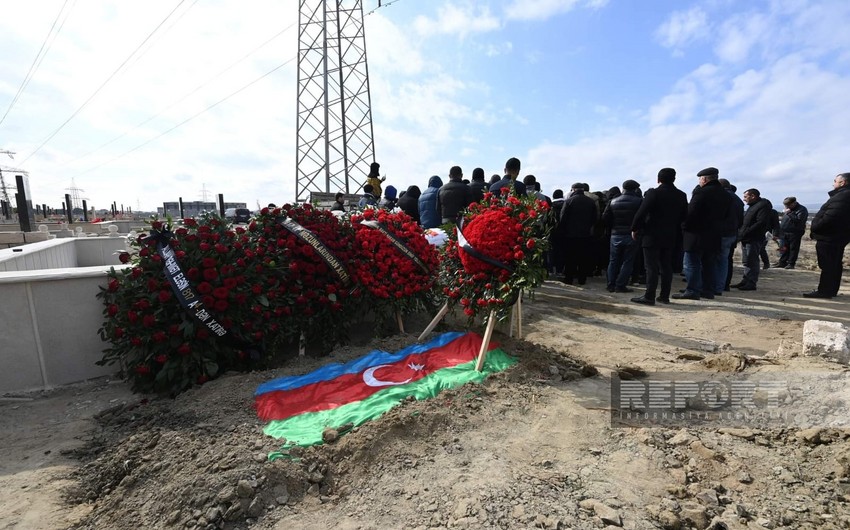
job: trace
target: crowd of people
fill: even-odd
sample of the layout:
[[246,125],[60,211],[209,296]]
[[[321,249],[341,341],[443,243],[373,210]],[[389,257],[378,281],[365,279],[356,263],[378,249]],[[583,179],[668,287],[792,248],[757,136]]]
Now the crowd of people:
[[[475,168],[469,181],[459,166],[450,168],[447,183],[438,175],[431,176],[424,191],[414,184],[400,193],[390,184],[383,190],[379,164],[373,162],[357,207],[400,208],[427,229],[455,222],[468,205],[481,199],[486,191],[497,193],[509,185],[517,195],[531,195],[550,204],[556,225],[550,236],[551,247],[547,265],[552,276],[568,284],[584,285],[590,276],[603,276],[611,293],[630,293],[634,290],[630,285],[646,284],[644,294],[630,298],[635,303],[648,305],[669,304],[671,299],[699,300],[712,299],[734,288],[743,291],[757,291],[760,271],[771,266],[793,270],[797,264],[801,242],[807,230],[809,212],[794,196],[784,198],[782,213],[756,188],[748,188],[738,197],[737,188],[711,166],[700,171],[689,201],[685,192],[676,187],[676,170],[664,167],[657,173],[657,185],[643,193],[638,182],[630,179],[603,192],[591,192],[587,183],[574,183],[567,193],[557,188],[550,197],[544,195],[534,174],[520,179],[521,162],[513,157],[506,162],[503,176],[494,175],[486,182],[483,168]],[[827,201],[811,221],[811,237],[816,240],[816,253],[821,275],[817,289],[802,295],[809,298],[832,298],[838,294],[845,246],[850,242],[850,172],[836,175]],[[740,244],[743,274],[739,282],[732,284],[734,256]],[[678,272],[684,276],[685,288],[673,293],[672,279]],[[771,264],[767,247],[775,242],[779,260]],[[344,210],[341,192],[333,209]]]

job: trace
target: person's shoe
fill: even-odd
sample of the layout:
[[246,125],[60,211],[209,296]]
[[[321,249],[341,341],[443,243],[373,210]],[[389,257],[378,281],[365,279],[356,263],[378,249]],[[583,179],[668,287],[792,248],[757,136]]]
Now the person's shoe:
[[795,269],[795,266],[793,265],[787,265],[783,267],[784,269],[789,270]]
[[745,282],[742,281],[738,283],[730,286],[733,288],[739,288],[745,285],[746,285]]
[[686,292],[684,293],[677,293],[672,295],[672,298],[677,299],[700,300],[700,295],[696,293],[692,292]]
[[815,298],[830,299],[833,297],[829,295],[828,294],[819,292],[820,291],[815,290],[815,291],[808,292],[803,294],[803,297],[808,298]]
[[731,287],[729,286],[725,286],[723,290],[725,292],[729,292],[731,291]]
[[701,298],[710,299],[714,299],[715,297],[716,296],[712,293],[706,292],[701,292],[700,294]]
[[607,289],[608,292],[615,292],[615,287],[611,286],[608,286]]
[[655,305],[655,300],[641,296],[637,296],[639,297],[635,297],[631,298],[631,301],[635,303],[646,305]]
[[670,304],[670,299],[668,298],[664,298],[659,296],[659,297],[656,298],[656,301],[665,304]]
[[616,287],[614,291],[614,292],[619,293],[630,293],[634,291],[633,289],[626,287]]
[[765,270],[770,268],[770,264],[768,263],[763,263],[762,268],[762,270]]
[[723,292],[721,291],[719,292],[715,292],[714,295],[717,296],[722,296]]
[[754,285],[741,285],[743,286],[737,288],[741,291],[754,291],[758,288]]
[[775,268],[785,268],[787,264],[780,262],[770,265]]
[[583,279],[581,278],[577,280],[577,284],[581,286],[586,284],[586,279]]

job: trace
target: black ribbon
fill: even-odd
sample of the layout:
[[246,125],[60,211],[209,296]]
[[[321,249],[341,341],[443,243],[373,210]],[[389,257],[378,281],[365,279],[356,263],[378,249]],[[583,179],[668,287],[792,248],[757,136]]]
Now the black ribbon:
[[299,224],[290,218],[279,220],[279,224],[290,232],[296,237],[313,248],[321,258],[339,278],[346,287],[351,283],[351,278],[343,264],[321,240],[312,232]]
[[373,220],[362,220],[361,224],[377,230],[387,237],[390,241],[401,253],[412,261],[418,266],[427,274],[429,270],[426,264],[399,238],[388,230],[385,225]]
[[180,305],[197,321],[219,338],[235,348],[245,350],[255,360],[260,358],[261,348],[237,337],[226,329],[212,315],[205,307],[199,296],[195,291],[185,276],[173,250],[169,244],[174,234],[167,230],[158,231],[152,230],[149,237],[155,239],[157,251],[163,260],[163,271]]
[[513,274],[514,269],[510,266],[494,258],[488,256],[475,249],[466,239],[462,232],[464,221],[462,217],[460,222],[457,226],[458,244],[464,251],[475,258],[492,265],[505,270]]

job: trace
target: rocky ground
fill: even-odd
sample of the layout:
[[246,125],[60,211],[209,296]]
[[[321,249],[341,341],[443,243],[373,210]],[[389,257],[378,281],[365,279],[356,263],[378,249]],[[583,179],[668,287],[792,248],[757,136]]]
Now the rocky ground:
[[[520,358],[517,366],[478,385],[468,385],[424,402],[412,401],[324,446],[292,451],[287,459],[267,460],[280,443],[265,436],[250,404],[257,385],[280,375],[303,373],[328,362],[347,361],[375,348],[392,351],[412,343],[423,322],[408,322],[409,334],[357,341],[325,358],[296,358],[274,371],[228,375],[171,400],[130,394],[122,382],[100,380],[43,393],[0,397],[0,440],[4,455],[0,467],[0,528],[89,529],[164,528],[242,529],[527,528],[850,528],[850,431],[846,411],[850,395],[846,367],[801,354],[803,321],[814,318],[850,323],[845,294],[833,300],[806,300],[799,295],[817,285],[809,244],[804,268],[765,271],[757,292],[730,292],[714,300],[645,307],[628,302],[629,294],[609,294],[598,277],[581,288],[548,281],[523,307],[523,340],[496,333],[502,348]],[[753,420],[668,427],[611,425],[611,377],[651,377],[657,373],[730,374],[790,379],[794,383],[778,397],[791,415],[781,421]]]

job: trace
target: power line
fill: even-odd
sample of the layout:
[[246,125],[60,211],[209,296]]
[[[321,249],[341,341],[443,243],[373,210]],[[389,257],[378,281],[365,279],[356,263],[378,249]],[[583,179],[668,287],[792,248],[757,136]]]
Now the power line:
[[104,148],[160,116],[213,82],[258,51],[290,29],[295,26],[294,22],[279,32],[262,43],[225,68],[190,91],[180,98],[158,112],[138,124],[132,128],[115,137],[91,151],[80,156],[68,162],[67,166],[77,161],[87,157]]
[[220,104],[250,87],[295,60],[297,57],[292,57],[254,80],[202,110],[196,113],[154,137],[123,153],[109,160],[75,175],[75,178],[111,163],[132,153],[168,134],[178,128],[193,120],[199,116],[211,110]]
[[364,16],[367,16],[372,14],[380,8],[385,7],[387,7],[399,1],[400,0],[394,0],[382,2],[382,0],[378,0],[378,6],[365,14]]
[[108,83],[114,78],[142,47],[177,10],[186,0],[181,0],[177,5],[148,35],[118,67],[89,97],[81,106],[74,111],[72,115],[68,118],[56,129],[29,155],[20,163],[23,164],[33,156],[53,138],[84,108],[91,102]]
[[[54,35],[54,30],[67,5],[69,0],[65,0],[41,46],[18,90],[9,105],[6,111],[0,120],[0,124],[2,124],[35,74],[43,59],[46,55],[65,23],[73,7],[74,3]],[[53,35],[53,40],[50,39]]]

